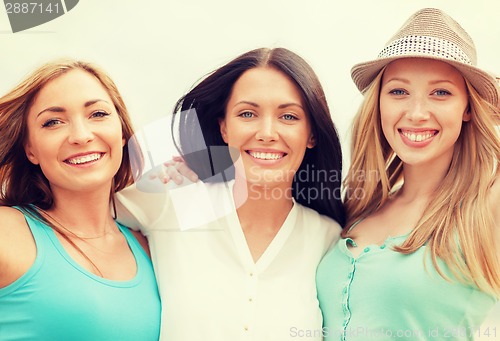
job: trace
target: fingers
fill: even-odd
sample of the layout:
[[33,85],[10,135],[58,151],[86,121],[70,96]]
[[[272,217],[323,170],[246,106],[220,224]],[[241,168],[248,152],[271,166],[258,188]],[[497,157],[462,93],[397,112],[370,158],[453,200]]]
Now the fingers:
[[181,162],[185,163],[185,161],[181,156],[177,155],[175,156],[173,156],[172,159],[174,162]]
[[178,173],[184,176],[190,180],[190,181],[194,182],[198,181],[198,177],[196,173],[189,168],[185,162],[177,162],[175,165],[176,170],[177,168]]
[[166,175],[171,179],[177,184],[182,184],[182,177],[186,177],[192,182],[197,182],[199,179],[196,173],[190,169],[184,160],[181,156],[173,156],[171,160],[164,163],[165,171]]
[[163,183],[165,184],[171,181],[171,177],[167,172],[166,168],[163,166],[158,166],[153,169],[153,170],[149,172],[148,177],[149,180],[153,180],[158,179]]
[[178,185],[182,184],[183,180],[183,178],[181,174],[176,167],[176,165],[165,165],[165,167],[163,167],[164,174],[164,178],[163,183],[167,183],[171,180]]
[[197,182],[199,179],[196,173],[189,168],[182,157],[178,156],[174,156],[171,161],[164,162],[162,166],[157,168],[159,169],[153,172],[149,175],[149,179],[153,180],[157,178],[165,184],[171,181],[178,185],[182,184],[185,176],[188,179],[192,182]]

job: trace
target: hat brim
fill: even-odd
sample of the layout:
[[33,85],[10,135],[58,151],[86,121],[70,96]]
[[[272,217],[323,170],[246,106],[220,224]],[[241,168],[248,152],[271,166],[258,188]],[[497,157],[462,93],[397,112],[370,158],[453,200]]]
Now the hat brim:
[[471,84],[482,97],[496,107],[500,105],[499,99],[500,97],[498,85],[492,75],[476,67],[451,60],[425,55],[400,55],[391,57],[377,59],[372,61],[356,64],[351,70],[351,77],[361,93],[364,93],[368,87],[382,69],[392,61],[403,58],[421,58],[438,60],[449,64],[456,68]]

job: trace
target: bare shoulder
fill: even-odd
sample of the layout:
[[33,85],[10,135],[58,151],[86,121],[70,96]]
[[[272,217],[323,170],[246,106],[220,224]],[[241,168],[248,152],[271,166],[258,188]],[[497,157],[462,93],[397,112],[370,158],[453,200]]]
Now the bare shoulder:
[[132,230],[131,231],[134,236],[138,241],[150,258],[151,256],[147,239],[140,231],[136,231]]
[[23,217],[23,214],[19,210],[9,206],[0,206],[0,215],[5,216],[5,217],[9,216],[13,217],[14,216]]
[[[0,243],[8,241],[6,239],[13,235],[18,233],[22,230],[25,230],[25,232],[29,232],[28,227],[23,214],[18,210],[11,207],[0,206],[0,221],[2,222],[0,225],[0,234],[3,238],[0,238]],[[25,228],[23,229],[23,225]]]
[[3,287],[13,282],[28,270],[33,263],[36,257],[36,245],[30,230],[22,213],[14,208],[6,207],[0,207],[0,239],[0,287]]

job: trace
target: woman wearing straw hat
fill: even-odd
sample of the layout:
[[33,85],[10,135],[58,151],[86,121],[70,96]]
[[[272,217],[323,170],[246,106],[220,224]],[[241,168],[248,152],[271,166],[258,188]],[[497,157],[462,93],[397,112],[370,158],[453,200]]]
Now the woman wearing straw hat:
[[[466,340],[496,332],[477,328],[500,295],[500,273],[498,244],[500,236],[497,226],[500,221],[500,187],[499,174],[500,142],[495,126],[499,117],[499,95],[496,80],[488,73],[476,67],[476,54],[473,41],[460,25],[442,11],[435,9],[422,9],[410,17],[374,61],[355,65],[352,70],[352,78],[365,97],[354,122],[351,168],[345,181],[347,220],[340,242],[322,259],[317,272],[318,295],[324,319],[324,334],[326,339],[363,340],[399,338],[411,340],[447,339]],[[359,174],[378,174],[362,179]]]

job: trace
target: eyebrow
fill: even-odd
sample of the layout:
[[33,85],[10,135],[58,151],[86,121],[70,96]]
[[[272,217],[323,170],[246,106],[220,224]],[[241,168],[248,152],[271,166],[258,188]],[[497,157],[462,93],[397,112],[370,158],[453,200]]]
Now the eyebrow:
[[450,80],[444,79],[440,80],[434,80],[429,82],[429,84],[433,84],[432,85],[440,83],[448,83],[453,85],[457,84],[456,83]]
[[[50,112],[59,113],[64,112],[67,110],[65,108],[57,106],[52,106],[54,107],[49,107],[41,111],[37,114],[37,117],[41,115],[42,113],[46,112]],[[98,102],[104,102],[108,104],[111,104],[107,101],[102,99],[95,99],[87,101],[86,101],[83,106],[86,108]]]
[[402,83],[408,84],[410,83],[408,79],[393,77],[395,78],[391,78],[384,82],[385,84],[389,84],[388,83],[393,81],[397,81],[404,82]]
[[[292,106],[296,106],[304,110],[304,108],[299,104],[298,103],[290,102],[291,103],[287,103],[279,105],[278,108],[281,109],[286,108]],[[233,106],[236,106],[242,104],[247,104],[254,107],[258,108],[260,107],[257,103],[249,101],[240,101]]]
[[[428,84],[433,85],[441,83],[448,83],[453,85],[456,83],[452,81],[445,79],[438,79],[436,80],[432,80],[428,82],[430,83]],[[392,81],[398,81],[402,82],[406,84],[409,84],[410,82],[408,79],[400,78],[395,77],[390,79],[383,83],[385,83],[386,84]]]

